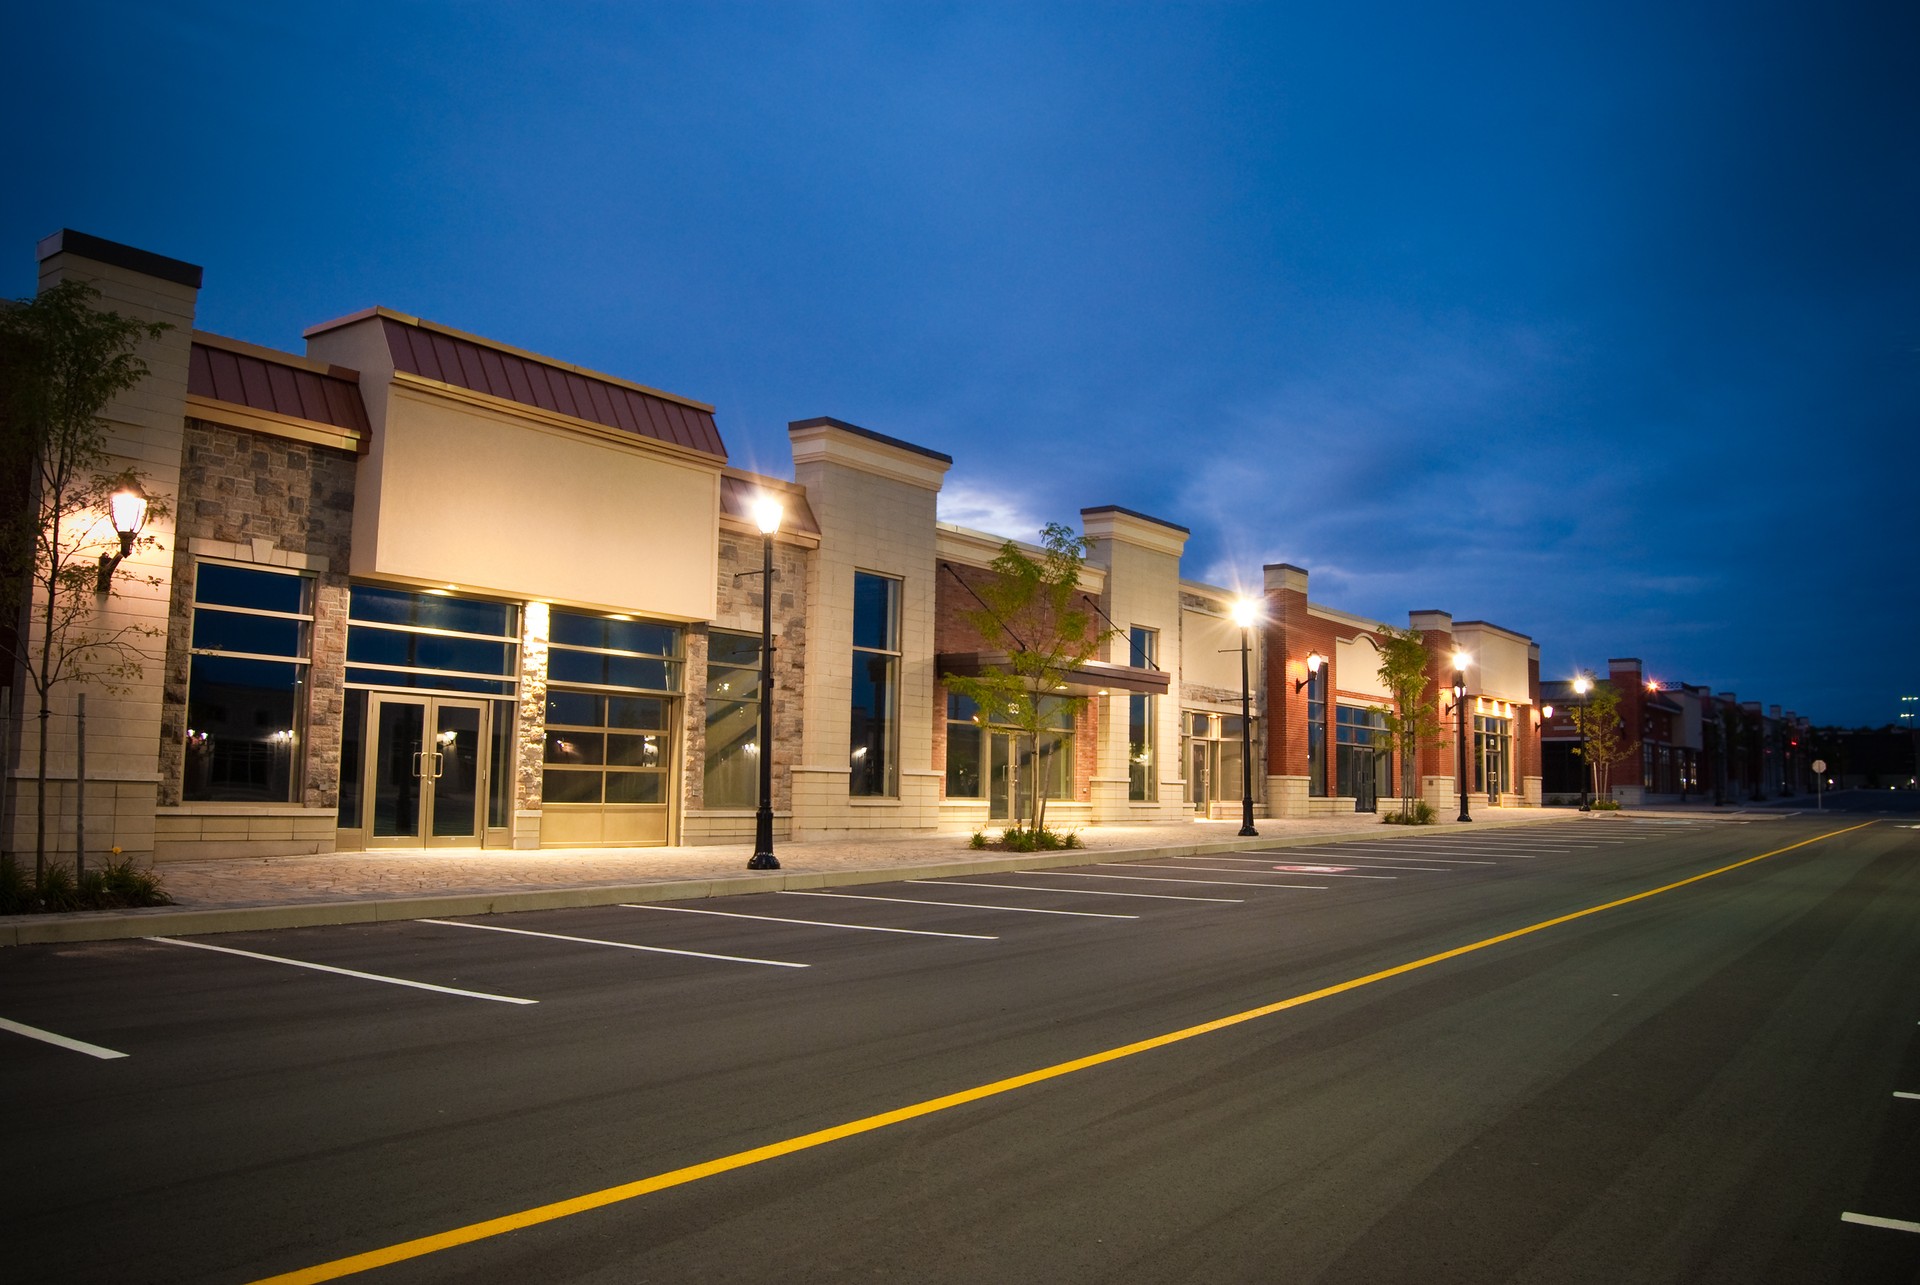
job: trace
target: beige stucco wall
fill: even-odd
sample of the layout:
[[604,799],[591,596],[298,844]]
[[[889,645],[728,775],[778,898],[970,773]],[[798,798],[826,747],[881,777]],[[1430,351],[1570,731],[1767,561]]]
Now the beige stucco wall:
[[1339,696],[1350,698],[1345,703],[1353,703],[1352,697],[1368,698],[1391,704],[1391,693],[1379,675],[1381,658],[1379,649],[1371,637],[1363,634],[1354,638],[1337,640],[1334,666]]
[[[357,505],[352,567],[354,575],[445,583],[493,593],[639,611],[655,617],[700,621],[713,616],[721,462],[654,448],[650,443],[582,425],[576,427],[432,389],[399,374],[388,387],[383,427],[375,431],[380,485],[371,505],[364,490]],[[370,456],[361,473],[377,467]]]
[[1530,640],[1497,628],[1473,622],[1461,622],[1454,625],[1455,644],[1472,658],[1468,682],[1474,694],[1491,699],[1527,705],[1531,700],[1528,665]]

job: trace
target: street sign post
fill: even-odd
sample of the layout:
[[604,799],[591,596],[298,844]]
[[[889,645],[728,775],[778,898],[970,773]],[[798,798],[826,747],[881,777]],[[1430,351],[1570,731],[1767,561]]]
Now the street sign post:
[[1823,794],[1824,776],[1827,766],[1825,759],[1815,759],[1811,765],[1816,775],[1816,804],[1817,810],[1823,810]]

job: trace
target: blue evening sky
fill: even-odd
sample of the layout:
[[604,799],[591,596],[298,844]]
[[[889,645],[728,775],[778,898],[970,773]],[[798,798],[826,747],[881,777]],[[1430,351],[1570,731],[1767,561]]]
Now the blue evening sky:
[[13,8],[0,49],[3,295],[32,292],[34,240],[64,225],[204,265],[202,328],[298,352],[304,326],[377,303],[713,403],[735,464],[790,476],[786,422],[826,414],[952,454],[943,517],[1021,538],[1088,505],[1119,504],[1189,526],[1188,576],[1257,586],[1263,562],[1308,567],[1316,601],[1404,625],[1408,609],[1438,608],[1533,635],[1548,678],[1638,655],[1651,672],[1844,723],[1884,723],[1920,684],[1914,492],[1920,451],[1920,10],[1910,3],[1014,4],[77,3]]

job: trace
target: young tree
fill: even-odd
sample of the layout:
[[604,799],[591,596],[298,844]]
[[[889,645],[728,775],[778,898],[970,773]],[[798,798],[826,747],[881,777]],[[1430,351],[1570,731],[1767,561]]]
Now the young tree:
[[1582,734],[1583,740],[1576,752],[1582,754],[1595,775],[1594,792],[1598,798],[1610,798],[1610,775],[1613,766],[1627,759],[1638,749],[1638,741],[1629,737],[1619,713],[1620,693],[1612,684],[1604,681],[1596,683],[1584,706],[1575,705],[1569,711],[1575,730]]
[[[160,629],[129,623],[102,624],[103,594],[97,589],[103,557],[126,552],[105,516],[110,495],[140,483],[133,471],[110,472],[102,411],[115,396],[134,387],[147,375],[147,366],[133,351],[142,339],[157,339],[168,327],[163,323],[144,323],[96,308],[99,292],[83,282],[66,281],[29,299],[0,306],[0,455],[24,482],[0,533],[0,604],[9,620],[20,620],[22,608],[31,605],[31,619],[11,639],[8,661],[21,667],[38,704],[39,731],[35,863],[35,889],[44,887],[46,872],[47,777],[51,705],[56,688],[67,682],[92,682],[114,692],[141,674],[142,640],[160,635]],[[165,516],[167,506],[157,497],[147,498],[148,517]],[[132,547],[157,548],[157,540],[143,535]]]
[[1037,561],[1009,540],[991,565],[995,577],[975,589],[983,607],[961,614],[989,647],[1005,650],[1008,659],[976,676],[942,675],[948,690],[973,700],[987,720],[1013,728],[1036,771],[1030,817],[1021,818],[1018,791],[1013,799],[1015,819],[1037,833],[1044,828],[1049,775],[1041,766],[1042,740],[1066,717],[1076,716],[1086,705],[1088,697],[1065,695],[1065,686],[1078,668],[1093,658],[1114,631],[1100,629],[1079,590],[1079,579],[1092,543],[1061,524],[1049,523],[1041,533],[1043,552]]
[[1379,677],[1393,699],[1393,705],[1375,707],[1385,720],[1387,744],[1401,761],[1401,820],[1411,820],[1417,785],[1417,756],[1420,749],[1444,745],[1439,712],[1436,703],[1427,698],[1429,654],[1420,631],[1410,628],[1402,630],[1384,625],[1379,632],[1380,654]]

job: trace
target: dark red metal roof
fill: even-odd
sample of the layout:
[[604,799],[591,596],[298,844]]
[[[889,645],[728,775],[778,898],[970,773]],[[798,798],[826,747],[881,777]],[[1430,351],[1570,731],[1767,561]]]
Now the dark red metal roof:
[[357,373],[338,366],[319,370],[307,358],[280,353],[212,335],[198,334],[191,345],[188,390],[192,394],[264,412],[269,412],[364,434],[368,432],[368,418],[360,395]]
[[401,319],[382,311],[379,316],[397,370],[723,458],[727,453],[710,409],[512,351],[493,347],[476,339]]
[[[722,514],[750,523],[754,521],[751,504],[762,489],[753,480],[728,474],[722,474],[720,500]],[[803,494],[776,488],[770,492],[779,498],[784,507],[780,530],[817,535],[821,532]]]

